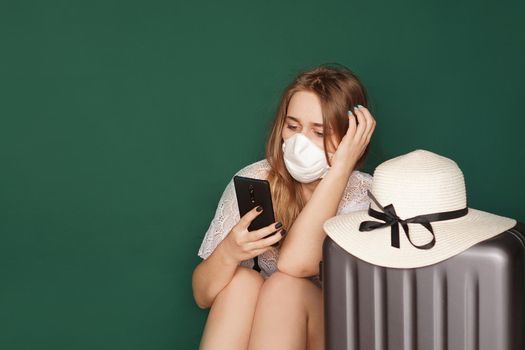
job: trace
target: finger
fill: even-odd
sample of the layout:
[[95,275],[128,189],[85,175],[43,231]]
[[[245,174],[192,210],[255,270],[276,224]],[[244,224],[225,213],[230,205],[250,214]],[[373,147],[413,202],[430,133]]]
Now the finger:
[[366,145],[368,145],[370,142],[373,131],[373,130],[372,128],[372,132],[370,132],[367,136],[365,140],[366,141]]
[[357,129],[357,120],[355,116],[350,109],[348,112],[349,122],[349,126],[347,131],[347,135],[348,135],[350,139],[353,139],[355,137],[355,133]]
[[251,250],[263,248],[269,246],[270,246],[275,243],[282,239],[282,233],[283,229],[281,228],[278,232],[266,238],[258,239],[260,240],[250,242],[246,244],[248,249]]
[[356,133],[354,139],[358,142],[360,142],[363,137],[364,131],[366,130],[367,124],[366,119],[362,111],[360,111],[360,108],[355,108],[354,111],[357,117],[359,125],[357,127]]
[[249,233],[248,240],[252,241],[256,241],[267,236],[268,235],[276,231],[280,228],[282,227],[282,223],[278,222],[276,222],[264,227],[257,230],[252,231]]
[[365,107],[361,107],[360,109],[367,121],[367,128],[364,133],[365,139],[369,140],[371,133],[372,130],[375,124],[375,120],[368,109]]
[[253,256],[257,256],[262,254],[271,248],[269,245],[268,247],[252,250],[251,253],[255,255]]
[[[238,225],[239,225],[241,229],[247,229],[248,227],[255,218],[262,212],[262,206],[256,206],[249,211],[244,215],[241,218]],[[260,211],[257,211],[257,207],[261,209]]]
[[376,123],[374,122],[372,127],[369,133],[366,138],[367,145],[369,143],[372,135],[375,129],[376,125]]

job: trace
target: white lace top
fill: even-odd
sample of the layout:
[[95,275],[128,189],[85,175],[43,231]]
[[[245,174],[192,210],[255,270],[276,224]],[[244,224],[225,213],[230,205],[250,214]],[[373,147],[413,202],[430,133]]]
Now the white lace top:
[[[240,220],[240,214],[238,208],[235,190],[232,177],[222,194],[220,199],[214,216],[206,233],[199,249],[198,254],[201,258],[206,259],[230,231],[233,226]],[[336,214],[338,215],[358,210],[368,209],[370,201],[366,191],[371,187],[373,176],[367,173],[356,170],[354,170],[350,177]],[[271,248],[258,256],[258,262],[261,269],[261,274],[266,280],[277,268],[277,260],[279,252],[279,248],[275,247],[269,247]],[[264,159],[248,165],[238,171],[235,175],[255,178],[260,179],[266,179],[270,166],[266,159]],[[241,262],[240,265],[253,268],[254,262],[253,258]],[[321,286],[318,275],[308,278],[321,288]]]

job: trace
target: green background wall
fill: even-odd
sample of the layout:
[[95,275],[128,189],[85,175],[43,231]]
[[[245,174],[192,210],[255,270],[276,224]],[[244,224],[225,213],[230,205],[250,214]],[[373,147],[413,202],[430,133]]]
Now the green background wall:
[[525,221],[523,209],[525,168],[523,151],[525,58],[525,5],[518,1],[287,1],[194,2],[89,0],[85,1],[1,1],[0,11],[0,349],[196,349],[208,311],[197,308],[191,290],[191,273],[200,260],[196,254],[225,185],[238,169],[263,157],[265,137],[283,87],[301,70],[325,62],[339,62],[354,70],[363,79],[371,98],[371,110],[378,122],[365,171],[371,173],[381,161],[421,147],[456,160],[466,176],[469,206]]

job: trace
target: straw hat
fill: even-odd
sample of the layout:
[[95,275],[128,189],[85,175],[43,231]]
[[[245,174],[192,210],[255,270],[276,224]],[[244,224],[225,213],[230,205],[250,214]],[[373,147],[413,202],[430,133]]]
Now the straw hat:
[[387,160],[375,168],[371,190],[367,190],[371,201],[368,210],[362,210],[336,216],[325,221],[323,227],[327,235],[346,251],[360,259],[375,265],[396,268],[412,268],[425,266],[445,260],[463,251],[477,243],[497,235],[515,226],[517,220],[467,207],[466,191],[463,173],[453,160],[426,150],[418,149],[412,152]]

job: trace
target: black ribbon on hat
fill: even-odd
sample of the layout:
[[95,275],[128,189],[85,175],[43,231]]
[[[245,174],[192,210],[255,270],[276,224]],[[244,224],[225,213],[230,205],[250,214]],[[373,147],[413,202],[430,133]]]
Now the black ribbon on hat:
[[[435,213],[420,215],[406,219],[402,219],[398,217],[392,203],[383,208],[378,202],[371,192],[367,190],[368,195],[383,212],[376,211],[369,206],[368,213],[371,216],[384,221],[385,222],[369,221],[360,222],[359,231],[370,231],[379,228],[390,226],[391,228],[391,247],[400,248],[399,237],[399,228],[398,224],[401,224],[409,241],[415,248],[422,249],[431,249],[435,244],[435,235],[430,222],[448,220],[461,217],[467,215],[468,211],[468,206],[462,209],[445,212]],[[410,238],[408,224],[410,223],[416,223],[420,224],[430,231],[433,237],[431,242],[419,246],[414,244]]]

